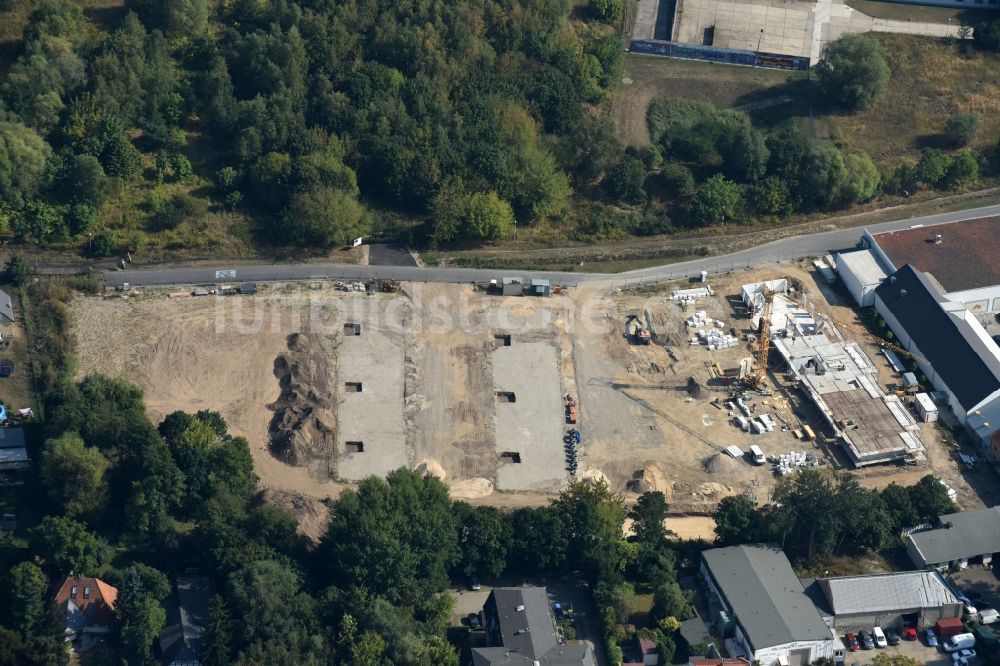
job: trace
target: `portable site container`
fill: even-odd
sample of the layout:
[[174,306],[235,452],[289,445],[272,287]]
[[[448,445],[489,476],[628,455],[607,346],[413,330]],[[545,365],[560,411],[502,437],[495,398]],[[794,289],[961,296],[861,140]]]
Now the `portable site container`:
[[933,422],[938,420],[938,409],[936,405],[927,393],[919,393],[915,395],[915,401],[918,413],[924,422]]

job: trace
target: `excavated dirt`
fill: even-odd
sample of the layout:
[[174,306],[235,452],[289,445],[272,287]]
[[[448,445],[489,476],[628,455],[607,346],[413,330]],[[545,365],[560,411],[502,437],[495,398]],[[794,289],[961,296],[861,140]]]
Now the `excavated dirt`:
[[297,524],[297,533],[314,545],[318,543],[325,532],[330,519],[330,513],[328,502],[297,493],[270,489],[265,489],[260,495],[260,501],[279,507],[293,517]]
[[293,333],[287,337],[288,351],[277,356],[274,362],[274,374],[278,381],[281,392],[279,399],[268,406],[274,413],[270,425],[270,449],[275,456],[288,464],[311,467],[318,474],[328,473],[336,454],[336,438],[335,399],[332,390],[335,368],[334,342],[331,336],[308,333]]

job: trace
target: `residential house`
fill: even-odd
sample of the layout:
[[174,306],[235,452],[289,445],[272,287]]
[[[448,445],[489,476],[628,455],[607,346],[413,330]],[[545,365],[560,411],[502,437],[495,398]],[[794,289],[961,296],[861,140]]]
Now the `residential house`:
[[97,578],[68,575],[54,594],[54,602],[65,612],[67,641],[81,641],[86,642],[98,635],[109,633],[115,624],[115,603],[118,593],[117,588]]
[[558,634],[545,587],[540,587],[493,588],[483,609],[486,646],[471,649],[474,666],[518,665],[533,666],[596,666],[593,644],[586,641],[566,643]]
[[211,581],[208,577],[197,575],[186,575],[175,578],[176,593],[169,598],[165,604],[167,612],[167,625],[160,634],[159,640],[161,661],[165,666],[201,666],[200,659],[203,653],[205,628],[208,620],[209,605],[213,592]]

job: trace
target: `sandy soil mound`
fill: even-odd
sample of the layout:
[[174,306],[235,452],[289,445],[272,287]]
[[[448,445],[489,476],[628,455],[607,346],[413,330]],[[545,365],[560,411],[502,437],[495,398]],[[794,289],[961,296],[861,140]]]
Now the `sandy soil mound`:
[[278,355],[274,362],[274,374],[282,391],[278,400],[268,406],[274,413],[270,426],[270,447],[273,454],[284,462],[299,466],[314,465],[318,460],[328,464],[336,455],[335,416],[332,389],[334,357],[331,338],[325,336],[293,332],[287,339],[288,352]]
[[627,490],[640,494],[651,491],[657,491],[664,492],[669,500],[671,489],[664,476],[662,471],[655,465],[651,465],[640,470],[636,470],[627,484]]
[[707,482],[700,484],[694,492],[694,494],[707,498],[726,495],[730,494],[730,490],[727,486],[713,482]]
[[433,476],[443,481],[446,479],[446,472],[441,464],[437,461],[433,459],[428,459],[418,465],[415,469],[416,473],[426,476],[428,475]]
[[737,461],[727,454],[722,453],[718,453],[711,456],[705,460],[704,465],[705,470],[712,474],[731,474],[736,470],[739,465]]
[[605,473],[599,469],[589,469],[580,474],[580,479],[589,481],[598,482],[602,481],[610,486],[609,480]]
[[330,513],[327,504],[320,500],[295,493],[277,490],[268,489],[261,492],[260,499],[264,502],[278,507],[290,514],[297,521],[297,533],[310,540],[313,544],[317,544],[325,532],[330,519]]
[[451,499],[473,499],[486,496],[492,494],[494,490],[494,485],[490,480],[483,478],[475,478],[462,481],[452,482],[449,487]]

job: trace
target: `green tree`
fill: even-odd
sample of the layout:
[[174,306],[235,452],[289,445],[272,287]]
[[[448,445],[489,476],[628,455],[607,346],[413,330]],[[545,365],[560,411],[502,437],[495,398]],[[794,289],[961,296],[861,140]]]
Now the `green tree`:
[[20,205],[35,195],[41,185],[46,166],[51,156],[51,149],[42,137],[32,129],[15,122],[5,122],[0,118],[0,199],[16,206]]
[[9,609],[9,616],[12,622],[12,627],[20,631],[22,635],[29,637],[39,630],[43,622],[45,614],[45,600],[47,592],[48,582],[42,570],[31,562],[20,562],[12,567],[8,573],[9,593],[8,597]]
[[628,516],[633,522],[633,531],[640,542],[657,543],[666,538],[668,531],[665,526],[665,521],[667,517],[669,508],[664,494],[659,491],[648,491],[641,494],[634,506],[629,509]]
[[22,660],[24,648],[24,644],[21,635],[16,631],[4,627],[0,627],[0,666],[19,666],[27,660]]
[[975,25],[973,35],[973,40],[976,47],[986,51],[995,52],[1000,52],[1000,20],[995,19],[987,21],[981,21]]
[[772,500],[775,506],[771,512],[771,524],[786,549],[803,554],[810,561],[815,555],[828,555],[833,552],[841,525],[841,507],[830,499],[835,496],[835,486],[830,474],[822,470],[808,469],[796,474],[782,478],[772,492]]
[[274,561],[265,560],[252,563],[230,575],[228,581],[228,597],[230,607],[241,610],[234,623],[235,637],[243,645],[294,648],[302,643],[313,631],[316,620],[314,602],[301,588],[301,579],[297,573],[284,565]]
[[760,522],[756,506],[746,497],[740,495],[726,497],[721,500],[714,515],[715,524],[716,544],[722,546],[741,545],[757,540],[760,528]]
[[127,0],[126,5],[128,9],[137,13],[147,27],[161,29],[164,34],[170,37],[190,37],[205,29],[208,16],[208,5],[206,0]]
[[514,534],[509,555],[509,561],[512,567],[524,572],[539,571],[558,571],[562,569],[567,559],[570,546],[570,536],[567,520],[562,511],[553,507],[519,508],[511,514],[510,520]]
[[793,210],[790,193],[787,184],[776,176],[769,176],[751,185],[749,192],[750,203],[755,213],[766,218],[784,218],[791,214]]
[[149,595],[143,584],[141,577],[133,567],[127,571],[125,581],[115,602],[115,610],[118,620],[118,634],[123,656],[128,664],[139,666],[146,664],[150,659],[154,642],[166,623],[165,611],[156,600]]
[[66,190],[67,198],[79,202],[89,204],[98,208],[103,205],[109,194],[109,186],[108,179],[98,159],[91,155],[78,155],[69,166],[64,186]]
[[107,175],[120,178],[126,181],[132,181],[142,174],[142,156],[138,149],[134,146],[127,136],[123,134],[119,134],[110,141],[102,153],[102,161]]
[[926,148],[921,151],[920,159],[916,167],[915,176],[918,181],[932,187],[937,187],[943,184],[951,164],[951,159],[947,154],[940,150],[932,148]]
[[231,662],[231,653],[232,625],[229,613],[224,600],[221,596],[215,595],[210,603],[205,629],[204,649],[200,659],[204,666],[228,666]]
[[350,650],[351,663],[360,666],[379,666],[385,662],[384,658],[386,647],[385,640],[379,635],[371,631],[363,633],[360,637],[358,641],[351,645]]
[[5,271],[7,279],[17,287],[25,286],[38,274],[37,266],[25,259],[22,255],[15,253],[11,253],[6,263]]
[[889,515],[893,532],[898,534],[901,529],[917,526],[919,519],[911,501],[908,489],[895,483],[891,483],[881,491],[882,500]]
[[473,239],[494,240],[499,240],[510,236],[514,227],[514,215],[512,207],[494,192],[474,193],[469,196],[466,209],[466,228],[468,236]]
[[589,0],[589,5],[591,13],[599,20],[617,25],[622,20],[624,13],[624,4],[623,0]]
[[875,197],[878,192],[881,178],[879,171],[867,154],[861,153],[851,153],[844,157],[845,172],[841,187],[841,201],[845,204],[866,202]]
[[646,167],[638,157],[628,155],[612,168],[606,179],[606,186],[608,193],[613,197],[630,204],[639,204],[645,201],[646,193],[644,188],[647,175]]
[[847,33],[826,45],[815,68],[819,86],[826,94],[839,103],[851,109],[859,109],[871,106],[883,93],[891,73],[881,44],[874,38],[866,34]]
[[370,216],[361,203],[344,191],[326,187],[295,194],[283,218],[283,224],[275,230],[277,240],[299,244],[326,247],[345,245],[354,239],[365,235],[370,231],[371,223]]
[[676,581],[670,581],[659,586],[654,593],[654,609],[658,617],[665,617],[672,616],[682,621],[694,616],[690,607],[692,593],[684,591]]
[[62,573],[70,571],[85,575],[93,571],[106,560],[105,548],[95,535],[90,532],[80,523],[62,516],[47,516],[41,522],[39,526],[30,530],[35,549],[55,571]]
[[607,579],[619,572],[623,564],[622,555],[622,531],[625,515],[622,495],[612,493],[604,481],[574,481],[552,503],[552,507],[563,514],[569,540],[568,555],[571,563],[589,579],[594,581]]
[[41,458],[40,477],[51,499],[62,507],[65,513],[71,517],[95,512],[103,506],[106,499],[106,485],[105,476],[110,466],[109,461],[96,448],[88,448],[76,433],[67,433],[46,442]]
[[507,569],[507,554],[513,534],[510,524],[494,507],[482,506],[474,508],[463,502],[455,502],[453,507],[458,523],[458,542],[461,553],[460,560],[462,572],[467,576],[477,574],[498,577]]
[[411,603],[446,586],[448,569],[456,563],[460,553],[457,537],[458,532],[446,486],[433,476],[421,476],[403,468],[390,473],[385,480],[372,477],[363,480],[356,490],[343,493],[333,506],[333,517],[319,549],[326,575],[342,586],[356,585],[384,591],[384,596],[393,603]]
[[963,147],[968,145],[977,139],[981,131],[981,123],[978,117],[973,114],[959,111],[951,114],[947,119],[945,125],[945,133],[952,144],[958,147]]
[[978,180],[980,173],[979,161],[974,154],[968,151],[962,151],[955,155],[951,161],[943,182],[944,186],[950,189],[963,185],[973,183]]
[[739,214],[742,198],[742,192],[739,185],[727,179],[722,174],[715,174],[706,180],[699,188],[691,209],[692,216],[695,222],[703,225],[736,220]]
[[941,515],[954,512],[956,507],[948,495],[947,489],[934,475],[925,475],[919,482],[908,489],[911,503],[918,519],[922,522],[934,524]]

